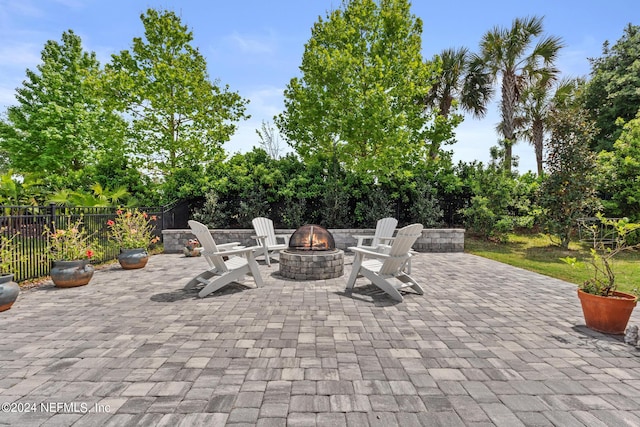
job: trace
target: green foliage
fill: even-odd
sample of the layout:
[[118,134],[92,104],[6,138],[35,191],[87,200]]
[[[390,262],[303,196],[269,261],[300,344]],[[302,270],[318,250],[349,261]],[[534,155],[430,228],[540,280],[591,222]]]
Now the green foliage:
[[355,215],[359,223],[368,227],[375,227],[375,225],[379,219],[393,216],[393,204],[389,192],[379,186],[376,186],[367,193],[365,198],[356,202],[355,211]]
[[74,191],[67,189],[60,190],[50,195],[47,201],[50,203],[55,203],[61,205],[73,206],[92,207],[116,206],[128,199],[129,193],[123,186],[114,190],[103,188],[101,184],[97,183],[91,187],[91,193],[80,190]]
[[45,236],[47,236],[47,250],[51,255],[51,259],[58,261],[71,261],[85,259],[90,259],[97,255],[96,250],[97,244],[92,234],[88,234],[84,227],[82,217],[73,222],[70,217],[65,227],[50,228],[45,224]]
[[16,265],[22,260],[16,246],[15,238],[16,240],[18,233],[11,236],[5,235],[5,228],[0,228],[0,274],[11,274],[14,267]]
[[151,222],[155,217],[149,217],[146,212],[136,209],[126,209],[128,210],[117,209],[115,220],[110,220],[107,222],[109,238],[113,241],[122,249],[133,249],[142,248],[146,249],[160,239],[156,236],[153,236],[153,226]]
[[303,198],[298,199],[290,196],[286,196],[281,215],[283,224],[289,228],[297,228],[305,224],[307,200]]
[[[640,230],[640,224],[636,223],[631,223],[627,218],[617,219],[613,219],[605,218],[601,213],[596,216],[603,226],[610,227],[614,230],[609,237],[613,239],[613,243],[606,242],[599,238],[599,224],[593,224],[586,227],[586,231],[591,233],[593,245],[590,251],[591,258],[589,262],[593,275],[589,279],[582,283],[580,287],[584,292],[596,295],[605,296],[611,296],[617,289],[616,273],[614,267],[614,258],[622,252],[640,248],[640,244],[632,245],[627,245],[627,236],[636,230]],[[581,265],[576,258],[570,257],[565,257],[560,259],[566,263],[573,266]]]
[[219,202],[219,196],[215,191],[211,190],[205,195],[205,200],[203,206],[195,210],[193,214],[193,219],[206,225],[210,228],[222,228],[228,225],[229,221],[226,215],[224,202]]
[[248,187],[243,190],[240,196],[240,200],[237,217],[238,224],[242,228],[252,228],[252,220],[257,217],[269,217],[270,208],[267,197],[266,190],[260,186],[252,187]]
[[416,223],[420,223],[426,228],[434,228],[440,225],[442,220],[443,212],[437,197],[437,190],[428,182],[418,182],[415,191],[412,195],[413,202],[410,208],[410,214],[411,222]]
[[585,106],[589,112],[591,119],[595,121],[599,131],[590,146],[597,151],[606,150],[611,151],[614,143],[620,136],[622,129],[621,123],[616,121],[620,118],[627,122],[635,118],[638,112],[640,104],[640,64],[638,60],[640,56],[640,25],[628,24],[622,36],[611,48],[607,40],[603,45],[602,57],[590,59],[591,67],[591,78],[587,85],[584,98]]
[[347,171],[354,171],[363,181],[384,183],[408,170],[427,155],[430,118],[420,101],[425,98],[436,68],[423,62],[421,56],[422,21],[410,14],[409,2],[405,0],[353,0],[343,3],[343,8],[335,10],[314,24],[310,40],[306,44],[300,68],[302,76],[291,79],[285,91],[285,111],[276,118],[276,124],[289,143],[305,162],[318,161],[326,165],[331,176],[337,163]]
[[179,168],[189,168],[196,164],[220,161],[223,153],[221,144],[229,139],[236,128],[234,122],[244,118],[246,102],[237,93],[228,91],[228,86],[221,87],[209,80],[206,61],[199,51],[190,45],[194,36],[173,12],[149,9],[141,17],[145,30],[145,39],[135,37],[131,51],[125,50],[112,56],[112,62],[106,66],[105,86],[110,100],[116,108],[131,117],[131,142],[134,146],[136,154],[145,158],[147,168],[166,177]]
[[628,217],[634,221],[640,221],[640,111],[636,118],[625,124],[620,136],[614,145],[612,151],[603,151],[599,153],[598,158],[601,180],[599,187],[606,215],[616,217]]
[[97,153],[109,147],[122,145],[114,136],[123,122],[107,109],[101,99],[96,81],[99,73],[99,64],[94,53],[83,52],[80,37],[69,31],[62,34],[62,43],[48,40],[42,52],[42,63],[37,66],[37,71],[27,70],[23,87],[16,89],[17,105],[8,108],[6,119],[0,122],[0,147],[8,156],[10,166],[20,173],[34,175],[40,178],[57,177],[61,186],[70,185],[78,174],[87,166],[95,163]]
[[41,184],[41,180],[31,174],[23,175],[21,181],[14,176],[14,171],[10,169],[5,173],[0,175],[0,205],[35,205],[38,203],[37,198],[42,192],[40,188]]
[[[519,184],[519,179],[517,175],[504,173],[502,164],[494,162],[485,168],[482,163],[473,163],[461,170],[462,178],[471,190],[471,195],[469,205],[461,209],[464,219],[465,228],[486,238],[493,238],[504,239],[507,232],[511,231],[517,226],[526,226],[532,222],[529,211],[526,207],[531,206],[533,184]],[[525,182],[529,181],[531,177],[527,176]]]
[[597,209],[598,203],[595,192],[596,185],[595,170],[596,166],[594,154],[589,150],[589,146],[595,134],[595,127],[586,115],[584,110],[577,108],[567,108],[554,111],[550,123],[551,137],[548,143],[548,156],[546,164],[548,172],[539,189],[538,196],[538,201],[543,210],[542,218],[547,231],[560,239],[560,247],[567,249],[578,218],[587,216]]
[[351,213],[349,203],[349,193],[338,181],[330,181],[327,185],[322,198],[322,205],[320,213],[320,224],[328,228],[347,228],[352,223],[351,219]]

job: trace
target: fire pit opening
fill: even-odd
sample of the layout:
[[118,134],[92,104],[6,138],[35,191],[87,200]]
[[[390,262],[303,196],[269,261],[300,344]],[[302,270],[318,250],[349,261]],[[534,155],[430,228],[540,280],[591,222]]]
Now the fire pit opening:
[[330,232],[323,227],[313,224],[308,224],[297,229],[290,238],[288,249],[280,252],[279,265],[279,272],[283,277],[300,280],[312,280],[336,278],[342,276],[344,272],[344,252],[336,248],[335,241]]
[[308,224],[297,229],[290,238],[289,243],[289,249],[299,251],[323,251],[335,249],[335,242],[333,237],[328,230],[318,225],[312,224]]

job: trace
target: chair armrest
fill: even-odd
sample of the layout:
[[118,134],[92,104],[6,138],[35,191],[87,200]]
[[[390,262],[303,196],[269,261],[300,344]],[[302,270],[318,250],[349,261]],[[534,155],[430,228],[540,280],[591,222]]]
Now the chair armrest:
[[266,245],[266,240],[267,236],[261,235],[252,235],[251,238],[255,240],[258,244],[260,246],[265,247]]
[[240,242],[232,242],[228,243],[222,244],[217,244],[216,247],[221,251],[225,251],[236,248],[236,247],[240,246]]
[[250,252],[252,252],[255,250],[256,246],[252,246],[254,247],[237,247],[233,249],[229,250],[222,251],[216,252],[211,252],[203,251],[202,253],[203,255],[216,256],[226,256],[242,254]]
[[275,235],[276,241],[279,239],[283,239],[284,243],[284,244],[288,246],[290,238],[290,235],[286,234],[288,235]]
[[395,237],[379,237],[379,240],[382,242],[387,242],[385,241],[392,242],[397,238]]
[[357,246],[362,246],[365,239],[366,240],[374,240],[372,239],[376,236],[372,235],[353,235],[351,236],[357,239],[356,247]]
[[379,252],[373,251],[375,250],[370,250],[359,247],[349,247],[348,249],[354,252],[360,253],[364,256],[375,258],[379,258],[381,259],[388,258],[391,256],[390,255]]

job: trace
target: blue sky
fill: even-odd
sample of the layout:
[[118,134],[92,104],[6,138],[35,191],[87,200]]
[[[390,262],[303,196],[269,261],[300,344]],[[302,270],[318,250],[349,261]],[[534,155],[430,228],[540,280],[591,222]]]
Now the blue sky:
[[[263,120],[270,122],[283,108],[283,90],[291,78],[297,76],[304,47],[310,36],[310,29],[319,17],[343,4],[338,0],[238,0],[232,1],[192,0],[0,0],[0,113],[15,102],[14,93],[24,79],[26,68],[34,69],[40,62],[40,53],[47,40],[60,40],[63,31],[71,29],[82,38],[85,50],[95,51],[102,65],[108,62],[111,54],[130,48],[133,38],[143,36],[143,27],[139,17],[148,7],[175,11],[194,34],[194,44],[207,59],[210,75],[251,101],[247,111],[253,118],[239,124],[239,129],[225,148],[229,152],[246,152],[259,143],[255,131]],[[494,26],[509,27],[514,18],[535,15],[544,16],[545,33],[561,37],[566,44],[557,64],[566,76],[588,75],[590,68],[587,58],[601,56],[603,42],[608,39],[612,44],[620,38],[627,23],[640,25],[640,8],[635,0],[557,0],[517,1],[489,0],[481,1],[461,0],[454,2],[413,0],[412,13],[423,20],[423,56],[428,59],[445,48],[465,46],[475,51],[483,34]],[[457,143],[451,146],[456,161],[489,160],[489,147],[496,144],[495,124],[500,120],[495,102],[483,120],[468,118],[457,130]],[[535,159],[532,147],[520,142],[513,151],[520,156],[520,171],[535,170]]]

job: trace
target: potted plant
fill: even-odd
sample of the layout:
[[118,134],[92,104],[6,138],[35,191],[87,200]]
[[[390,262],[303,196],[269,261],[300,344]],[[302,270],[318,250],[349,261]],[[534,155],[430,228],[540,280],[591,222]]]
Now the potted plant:
[[147,263],[149,256],[147,250],[151,244],[155,243],[160,239],[153,235],[154,228],[150,221],[155,221],[155,216],[150,216],[145,212],[135,209],[117,209],[115,220],[109,220],[107,224],[109,228],[109,237],[119,245],[120,249],[118,260],[123,269],[134,269],[143,268]]
[[17,299],[20,289],[18,284],[13,281],[14,275],[10,272],[13,267],[19,260],[19,256],[14,244],[15,234],[11,237],[6,237],[4,233],[5,229],[0,229],[0,312],[8,310]]
[[[616,273],[614,267],[614,258],[621,252],[640,248],[640,244],[628,245],[627,240],[630,233],[640,228],[640,224],[629,222],[628,218],[616,219],[609,219],[598,213],[597,217],[601,224],[594,224],[584,227],[592,234],[592,244],[589,263],[593,275],[579,286],[577,291],[581,304],[587,327],[600,332],[611,334],[623,334],[637,300],[637,295],[617,290]],[[567,257],[562,261],[574,266],[579,264],[575,258]],[[610,235],[602,237],[601,226],[611,230]]]
[[48,250],[52,260],[50,275],[55,286],[64,288],[82,286],[88,284],[94,273],[94,269],[90,262],[91,258],[96,254],[92,246],[92,236],[88,234],[84,226],[81,218],[73,222],[70,218],[65,228],[50,228],[45,225],[45,233],[48,238]]

